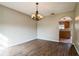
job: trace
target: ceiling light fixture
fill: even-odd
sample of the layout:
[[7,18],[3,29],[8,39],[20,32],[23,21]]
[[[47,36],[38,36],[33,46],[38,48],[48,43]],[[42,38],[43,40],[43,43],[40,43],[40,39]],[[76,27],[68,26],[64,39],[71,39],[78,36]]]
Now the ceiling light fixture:
[[39,14],[38,9],[38,4],[40,3],[36,3],[36,12],[31,15],[33,16],[31,16],[33,20],[39,21],[40,20],[44,17],[43,16]]

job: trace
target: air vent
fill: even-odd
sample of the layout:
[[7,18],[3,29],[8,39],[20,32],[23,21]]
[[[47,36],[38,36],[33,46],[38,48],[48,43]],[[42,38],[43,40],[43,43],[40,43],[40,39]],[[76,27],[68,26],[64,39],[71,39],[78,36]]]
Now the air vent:
[[51,13],[51,15],[55,15],[55,13]]

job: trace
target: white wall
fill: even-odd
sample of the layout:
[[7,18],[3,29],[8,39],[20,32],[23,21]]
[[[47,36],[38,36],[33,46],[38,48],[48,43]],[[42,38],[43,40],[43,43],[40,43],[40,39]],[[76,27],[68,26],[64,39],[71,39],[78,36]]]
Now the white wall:
[[39,21],[38,22],[37,32],[38,36],[37,38],[42,39],[50,40],[53,41],[57,41],[58,43],[59,39],[59,22],[60,18],[64,17],[65,16],[70,16],[73,20],[74,14],[74,12],[72,11],[68,12],[62,13],[52,16],[51,15],[46,17],[43,19]]
[[[2,6],[0,6],[0,34],[1,36],[0,37],[1,39],[0,40],[2,40],[4,39],[2,38],[5,37],[5,39],[4,40],[9,39],[8,40],[8,46],[11,46],[23,43],[31,40],[36,39],[36,22],[31,19],[30,16],[26,15],[16,11],[10,9]],[[0,42],[2,42],[4,41],[1,41]]]
[[[75,30],[76,34],[74,41],[75,45],[75,46],[78,52],[79,55],[79,18],[78,21],[75,21],[75,28],[76,32]],[[79,17],[79,4],[78,2],[75,10],[75,17]]]

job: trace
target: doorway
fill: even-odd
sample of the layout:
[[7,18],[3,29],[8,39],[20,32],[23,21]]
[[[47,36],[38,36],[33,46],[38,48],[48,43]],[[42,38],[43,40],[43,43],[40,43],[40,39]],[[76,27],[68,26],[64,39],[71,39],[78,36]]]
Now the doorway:
[[71,29],[71,18],[69,17],[64,17],[60,19],[59,24],[59,42],[70,43],[72,43],[72,36],[71,32],[72,34]]

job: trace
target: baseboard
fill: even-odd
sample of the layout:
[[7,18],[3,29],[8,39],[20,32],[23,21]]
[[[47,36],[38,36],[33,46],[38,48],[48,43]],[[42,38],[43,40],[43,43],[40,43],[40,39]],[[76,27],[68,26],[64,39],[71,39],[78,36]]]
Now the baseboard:
[[38,38],[36,39],[44,40],[51,41],[58,42],[60,41],[49,39],[42,39]]
[[8,48],[14,46],[25,43],[36,39],[28,39],[30,40],[26,40],[26,41],[15,44],[9,45]]

